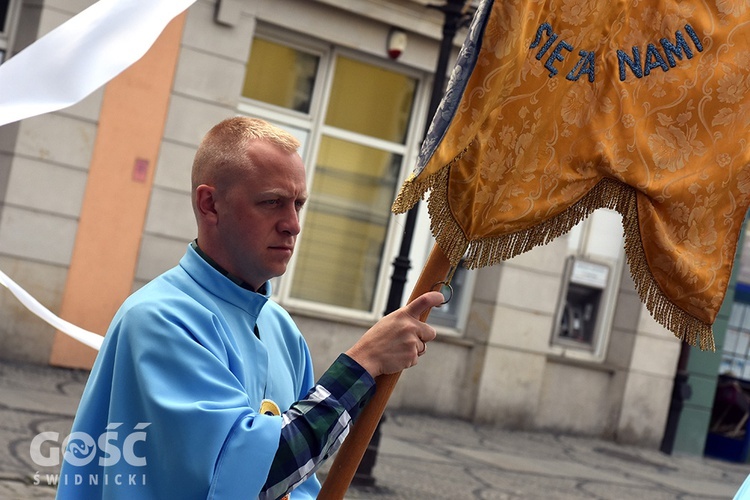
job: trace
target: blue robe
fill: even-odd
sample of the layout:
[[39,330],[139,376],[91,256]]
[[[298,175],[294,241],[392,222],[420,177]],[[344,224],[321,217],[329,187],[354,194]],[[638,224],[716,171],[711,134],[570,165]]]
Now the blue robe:
[[[127,299],[113,319],[81,400],[63,462],[57,498],[197,499],[208,498],[226,499],[255,498],[265,482],[280,439],[281,417],[256,413],[263,399],[273,399],[284,412],[291,404],[305,396],[314,383],[312,363],[306,342],[288,314],[266,296],[237,286],[198,255],[191,247],[177,266],[152,281]],[[315,498],[321,486],[314,475],[292,493],[292,498]],[[260,340],[253,332],[257,322]]]
[[738,490],[732,500],[746,500],[750,499],[750,474],[745,480]]

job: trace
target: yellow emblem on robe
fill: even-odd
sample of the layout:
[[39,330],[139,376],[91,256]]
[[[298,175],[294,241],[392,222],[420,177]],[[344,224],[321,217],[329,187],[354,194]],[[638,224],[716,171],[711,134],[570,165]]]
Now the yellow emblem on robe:
[[259,413],[266,415],[275,416],[280,416],[281,414],[280,407],[273,401],[269,399],[263,399],[260,406]]

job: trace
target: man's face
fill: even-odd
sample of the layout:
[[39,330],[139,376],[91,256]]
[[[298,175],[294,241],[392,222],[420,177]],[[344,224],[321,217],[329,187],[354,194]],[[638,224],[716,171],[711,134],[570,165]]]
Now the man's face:
[[218,237],[223,258],[218,262],[231,273],[241,278],[257,289],[265,282],[284,273],[293,253],[297,236],[300,231],[299,213],[307,198],[307,192],[304,166],[298,153],[288,153],[264,141],[253,141],[250,154],[253,166],[246,171],[222,193],[218,194],[216,204]]

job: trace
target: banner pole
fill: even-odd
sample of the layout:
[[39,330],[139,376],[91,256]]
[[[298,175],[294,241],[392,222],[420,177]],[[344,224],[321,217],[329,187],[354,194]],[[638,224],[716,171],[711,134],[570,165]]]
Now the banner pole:
[[[343,499],[388,402],[391,395],[400,376],[400,372],[394,374],[382,375],[376,378],[377,389],[375,395],[363,410],[337,454],[333,464],[323,485],[318,498],[322,500],[339,500]],[[408,302],[433,289],[435,285],[445,280],[451,268],[450,262],[438,246],[434,245],[429,257],[413,290]],[[430,311],[428,310],[419,318],[422,322],[426,321]]]

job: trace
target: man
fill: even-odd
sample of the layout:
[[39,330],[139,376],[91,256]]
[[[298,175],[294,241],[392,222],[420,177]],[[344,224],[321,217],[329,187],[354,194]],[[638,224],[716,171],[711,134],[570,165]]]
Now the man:
[[442,303],[442,294],[432,291],[376,323],[355,345],[337,359],[315,385],[308,347],[288,314],[270,299],[270,279],[285,272],[300,231],[299,214],[307,198],[305,174],[295,137],[260,120],[238,117],[222,121],[205,136],[196,154],[192,174],[192,202],[199,234],[177,266],[160,276],[129,297],[113,319],[83,395],[66,449],[57,498],[279,498],[291,491],[291,498],[315,498],[320,486],[313,471],[340,446],[350,424],[374,392],[374,377],[413,366],[436,332],[417,319],[424,310]]

